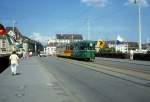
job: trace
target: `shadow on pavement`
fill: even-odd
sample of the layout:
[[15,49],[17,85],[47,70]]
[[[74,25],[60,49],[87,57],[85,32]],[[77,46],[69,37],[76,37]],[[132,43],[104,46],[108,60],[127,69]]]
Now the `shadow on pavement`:
[[1,73],[6,69],[9,67],[9,56],[4,56],[6,57],[0,57],[0,73]]

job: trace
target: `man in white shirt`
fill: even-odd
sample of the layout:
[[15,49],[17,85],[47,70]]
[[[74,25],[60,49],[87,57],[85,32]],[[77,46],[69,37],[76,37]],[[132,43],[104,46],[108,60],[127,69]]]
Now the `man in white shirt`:
[[133,50],[130,50],[130,60],[133,60],[134,54]]
[[19,63],[19,58],[16,53],[16,51],[13,51],[9,58],[11,62],[11,69],[12,75],[16,75],[17,73],[17,67]]

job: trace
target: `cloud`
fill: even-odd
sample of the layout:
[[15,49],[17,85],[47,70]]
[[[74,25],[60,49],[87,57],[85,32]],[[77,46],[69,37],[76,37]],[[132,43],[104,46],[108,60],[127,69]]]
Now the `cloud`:
[[108,0],[81,0],[81,3],[85,4],[89,6],[102,7],[107,7],[105,6],[110,3],[109,2]]
[[149,6],[148,1],[149,0],[127,0],[129,1],[124,4],[126,5],[135,4],[135,3],[139,4],[143,7],[148,7]]
[[45,36],[39,33],[33,32],[33,34],[29,37],[32,39],[40,42],[44,45],[46,45],[48,41],[49,36]]

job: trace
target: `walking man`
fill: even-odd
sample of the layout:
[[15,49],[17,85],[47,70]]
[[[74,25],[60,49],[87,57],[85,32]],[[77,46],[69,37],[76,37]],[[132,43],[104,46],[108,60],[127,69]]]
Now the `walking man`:
[[130,60],[133,60],[134,54],[133,50],[130,50]]
[[17,69],[19,62],[19,58],[16,53],[16,51],[13,51],[9,58],[11,63],[11,69],[12,75],[16,75],[17,73]]

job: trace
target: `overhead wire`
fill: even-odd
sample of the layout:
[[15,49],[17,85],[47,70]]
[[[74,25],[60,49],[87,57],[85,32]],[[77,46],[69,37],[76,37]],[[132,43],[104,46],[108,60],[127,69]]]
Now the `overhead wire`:
[[[67,28],[72,28],[83,29],[83,26],[85,29],[85,26],[89,26],[87,24],[88,21],[90,21],[90,23],[94,24],[95,26],[95,24],[100,22],[100,21],[104,22],[108,21],[106,22],[110,21],[109,22],[113,20],[112,18],[111,20],[112,17],[117,16],[121,14],[123,14],[123,15],[127,13],[127,6],[120,6],[122,7],[118,8],[115,10],[106,14],[107,15],[99,15],[94,18],[93,16],[95,15],[90,16],[89,14],[92,14],[90,13],[94,11],[91,10],[94,10],[90,7],[89,7],[85,9],[79,13],[77,14],[79,15],[77,15],[69,20],[67,21],[70,21],[72,19],[72,22],[68,22],[70,23],[68,25],[67,23]],[[97,14],[98,13],[94,14],[97,15]],[[78,23],[79,22],[81,23]],[[80,26],[82,27],[79,27]]]

